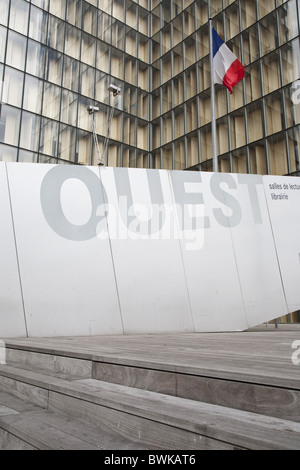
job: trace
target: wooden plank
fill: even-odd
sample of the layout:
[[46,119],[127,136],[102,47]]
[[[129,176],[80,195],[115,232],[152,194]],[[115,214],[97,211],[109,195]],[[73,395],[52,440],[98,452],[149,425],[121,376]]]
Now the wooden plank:
[[233,450],[239,447],[232,444],[220,441],[202,435],[197,432],[191,432],[174,426],[170,426],[162,422],[127,413],[91,402],[75,398],[71,396],[51,392],[50,396],[49,409],[57,413],[61,413],[85,422],[87,421],[115,433],[119,436],[132,442],[136,448],[141,448],[160,450],[215,450]]
[[272,385],[288,386],[289,388],[300,389],[299,368],[292,363],[292,342],[300,338],[300,330],[297,325],[293,325],[287,330],[282,325],[277,329],[237,333],[212,333],[169,335],[140,335],[57,338],[44,338],[12,339],[6,340],[8,346],[15,348],[20,347],[32,350],[79,358],[87,360],[101,361],[130,366],[149,368],[222,378],[228,378]]
[[38,450],[37,448],[18,438],[12,434],[0,428],[0,450],[15,450],[13,451],[20,450]]
[[41,450],[98,450],[98,447],[95,446],[62,430],[55,426],[51,425],[47,422],[47,413],[43,411],[36,411],[32,412],[27,412],[16,416],[14,420],[10,422],[1,418],[0,423],[0,427],[9,433],[15,436],[20,440],[25,442]]
[[189,399],[233,408],[241,410],[254,412],[289,420],[300,422],[300,391],[286,388],[274,387],[232,380],[226,380],[202,376],[153,370],[137,367],[132,367],[113,364],[94,362],[93,369],[93,378],[101,381],[123,385]]
[[20,365],[37,368],[44,371],[52,372],[58,376],[66,375],[77,377],[91,377],[92,363],[91,361],[82,359],[62,356],[52,354],[28,351],[9,348],[6,348],[6,364],[20,367]]

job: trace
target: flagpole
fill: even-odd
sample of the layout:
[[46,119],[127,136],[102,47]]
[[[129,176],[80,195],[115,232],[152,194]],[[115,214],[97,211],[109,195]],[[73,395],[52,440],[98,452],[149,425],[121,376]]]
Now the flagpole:
[[215,101],[215,92],[214,77],[213,54],[213,29],[212,20],[213,19],[209,18],[209,34],[210,56],[210,70],[211,92],[211,113],[212,125],[212,144],[213,172],[218,172],[218,163],[217,148],[217,144],[216,137],[217,139],[216,126]]

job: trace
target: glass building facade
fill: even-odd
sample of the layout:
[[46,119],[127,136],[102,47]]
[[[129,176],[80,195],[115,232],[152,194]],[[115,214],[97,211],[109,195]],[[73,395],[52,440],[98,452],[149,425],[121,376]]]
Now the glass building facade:
[[[0,160],[9,161],[95,165],[99,157],[92,132],[94,116],[95,133],[106,165],[149,168],[212,171],[211,115],[208,18],[212,16],[214,27],[245,66],[245,79],[237,85],[231,96],[225,87],[215,85],[219,171],[267,174],[300,175],[299,158],[300,131],[299,30],[300,0],[88,0],[1,0],[0,5]],[[121,93],[115,97],[108,89],[111,84],[120,88]],[[90,114],[89,106],[97,107],[97,112]]]

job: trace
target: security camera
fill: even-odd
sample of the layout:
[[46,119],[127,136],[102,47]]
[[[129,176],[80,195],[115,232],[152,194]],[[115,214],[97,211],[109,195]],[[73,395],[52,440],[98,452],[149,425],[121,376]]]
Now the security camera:
[[108,88],[109,91],[113,93],[114,96],[116,96],[120,94],[121,93],[121,89],[118,87],[112,84],[110,84]]
[[91,106],[87,106],[89,107],[87,108],[90,114],[95,112],[99,111],[99,107],[93,106],[89,105]]

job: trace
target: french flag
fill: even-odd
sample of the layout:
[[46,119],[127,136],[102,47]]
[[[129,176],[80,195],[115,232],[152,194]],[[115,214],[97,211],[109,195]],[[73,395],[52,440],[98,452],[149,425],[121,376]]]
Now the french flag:
[[213,36],[213,56],[214,78],[214,82],[226,86],[231,94],[233,91],[233,87],[239,83],[243,79],[245,75],[245,68],[236,56],[232,52],[221,38],[213,28],[212,32]]

